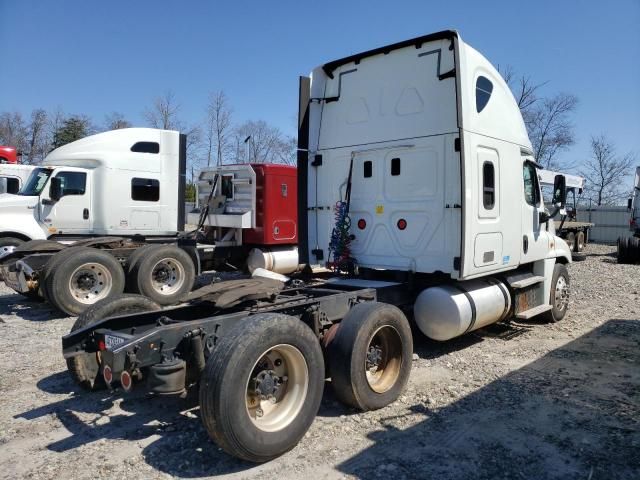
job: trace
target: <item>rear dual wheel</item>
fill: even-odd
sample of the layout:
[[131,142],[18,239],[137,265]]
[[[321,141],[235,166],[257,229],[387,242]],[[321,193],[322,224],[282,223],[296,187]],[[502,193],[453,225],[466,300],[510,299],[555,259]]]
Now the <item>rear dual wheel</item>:
[[105,251],[86,247],[69,247],[55,254],[49,261],[43,270],[44,296],[53,306],[70,315],[78,315],[92,305],[101,300],[110,298],[123,293],[125,284],[125,275],[120,263],[110,254]]
[[328,347],[332,384],[337,397],[345,404],[364,411],[382,408],[396,400],[405,388],[408,381],[411,368],[413,345],[411,330],[406,316],[396,307],[388,304],[373,302],[366,302],[355,305],[340,323]]
[[161,305],[170,305],[180,302],[184,296],[190,292],[195,281],[196,273],[194,264],[190,256],[182,249],[174,245],[146,245],[135,251],[129,259],[127,271],[127,289],[133,293],[138,293],[148,297]]
[[640,264],[640,238],[632,237],[619,237],[617,244],[617,251],[618,263],[627,264]]
[[585,236],[584,232],[580,231],[575,236],[574,252],[579,253],[583,251],[585,246]]
[[570,251],[574,251],[575,250],[576,238],[575,234],[573,232],[569,232],[564,239],[568,246]]
[[200,382],[201,418],[210,437],[229,454],[253,462],[264,462],[283,454],[294,447],[304,435],[315,418],[321,402],[324,384],[324,360],[318,340],[310,328],[298,319],[287,315],[267,313],[249,317],[237,323],[220,339],[208,360]]

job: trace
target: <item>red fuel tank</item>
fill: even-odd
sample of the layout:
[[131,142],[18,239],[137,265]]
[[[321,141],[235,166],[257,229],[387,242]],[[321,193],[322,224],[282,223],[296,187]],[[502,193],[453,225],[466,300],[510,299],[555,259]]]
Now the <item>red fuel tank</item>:
[[259,245],[274,245],[297,244],[297,167],[273,164],[251,164],[256,174],[256,228],[245,230],[243,234],[243,243]]

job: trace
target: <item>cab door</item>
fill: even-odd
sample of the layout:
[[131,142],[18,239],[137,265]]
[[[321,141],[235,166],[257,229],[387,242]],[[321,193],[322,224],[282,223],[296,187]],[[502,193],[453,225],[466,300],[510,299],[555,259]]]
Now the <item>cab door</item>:
[[61,197],[57,200],[52,200],[50,193],[51,179],[41,195],[40,210],[40,218],[45,227],[47,236],[59,234],[72,233],[92,233],[91,188],[91,172],[83,170],[69,168],[56,170],[52,176],[60,179],[61,185]]
[[540,213],[544,211],[544,205],[542,198],[537,172],[535,164],[529,161],[525,160],[523,164],[523,189],[524,197],[522,203],[522,223],[521,234],[522,232],[520,263],[527,263],[546,258],[549,249],[549,233],[547,230],[547,223],[540,223]]

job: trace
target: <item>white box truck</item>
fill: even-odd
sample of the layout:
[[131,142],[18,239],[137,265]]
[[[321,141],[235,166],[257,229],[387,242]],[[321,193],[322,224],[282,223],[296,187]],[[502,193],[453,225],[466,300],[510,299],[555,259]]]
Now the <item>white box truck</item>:
[[[381,408],[396,400],[407,384],[412,362],[413,343],[410,320],[430,338],[443,341],[505,319],[543,315],[550,321],[561,321],[569,307],[571,250],[554,232],[552,217],[542,203],[538,169],[518,106],[500,74],[480,53],[464,43],[456,31],[445,31],[386,46],[324,64],[301,79],[298,147],[299,253],[307,267],[301,276],[282,282],[260,279],[219,282],[205,299],[159,313],[138,302],[139,314],[127,315],[136,299],[98,303],[79,318],[73,331],[63,338],[63,353],[74,379],[88,390],[117,384],[126,392],[144,378],[150,391],[166,394],[199,388],[200,416],[211,438],[229,454],[255,462],[266,461],[293,448],[310,426],[318,410],[327,376],[338,398],[351,407],[366,410]],[[567,193],[564,176],[554,178],[554,214],[563,209]]]

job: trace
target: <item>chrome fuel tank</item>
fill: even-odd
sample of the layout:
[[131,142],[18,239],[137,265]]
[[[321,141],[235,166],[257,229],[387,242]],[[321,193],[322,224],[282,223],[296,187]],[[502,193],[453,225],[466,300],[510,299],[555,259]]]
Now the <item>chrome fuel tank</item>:
[[506,317],[511,307],[511,295],[504,283],[492,278],[432,287],[426,289],[419,294],[414,305],[414,317],[417,325],[426,336],[435,340],[444,341],[499,321]]

